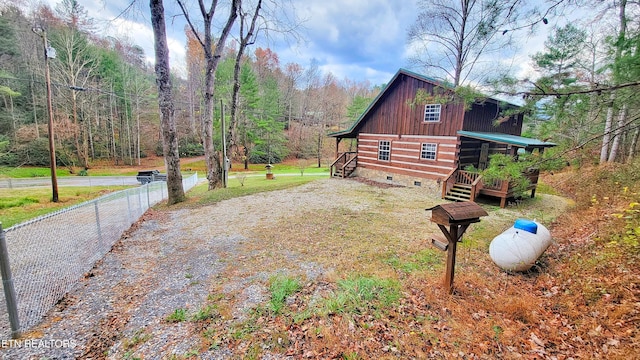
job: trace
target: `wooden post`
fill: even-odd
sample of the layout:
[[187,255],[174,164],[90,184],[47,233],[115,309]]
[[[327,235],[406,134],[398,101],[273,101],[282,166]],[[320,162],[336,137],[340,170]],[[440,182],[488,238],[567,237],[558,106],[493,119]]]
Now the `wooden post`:
[[471,223],[479,222],[481,216],[488,216],[487,212],[475,203],[471,202],[463,202],[438,205],[428,209],[432,212],[431,221],[437,224],[447,241],[447,244],[437,239],[432,239],[432,244],[442,250],[446,250],[447,254],[446,271],[444,281],[444,285],[450,295],[453,293],[453,286],[455,271],[455,266],[457,243],[462,240],[463,235]]
[[449,242],[446,267],[445,280],[444,284],[449,294],[453,294],[453,287],[455,268],[455,263],[457,246],[458,238],[458,225],[451,225],[449,230],[449,234],[448,238]]

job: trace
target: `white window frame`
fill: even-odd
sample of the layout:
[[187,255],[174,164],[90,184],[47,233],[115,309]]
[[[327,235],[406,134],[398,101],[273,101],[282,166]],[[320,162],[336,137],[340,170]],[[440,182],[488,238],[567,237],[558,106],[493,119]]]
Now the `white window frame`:
[[[378,143],[378,160],[383,161],[390,161],[391,143],[391,141],[387,140],[379,140]],[[382,157],[386,154],[386,159]]]
[[[438,144],[436,143],[422,143],[421,145],[420,158],[422,160],[436,160],[437,158],[437,154]],[[432,158],[428,156],[428,155],[432,154],[433,156]]]
[[441,108],[441,104],[426,104],[425,107],[424,113],[424,117],[423,121],[427,123],[431,123],[440,122]]

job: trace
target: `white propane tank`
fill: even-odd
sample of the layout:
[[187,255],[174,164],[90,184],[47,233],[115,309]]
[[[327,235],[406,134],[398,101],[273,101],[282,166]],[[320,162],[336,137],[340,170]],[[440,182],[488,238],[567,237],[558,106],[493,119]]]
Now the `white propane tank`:
[[524,219],[517,219],[513,226],[494,238],[491,243],[489,248],[489,252],[492,259],[500,268],[510,271],[527,271],[534,265],[537,259],[541,256],[551,243],[551,235],[547,228],[538,222]]

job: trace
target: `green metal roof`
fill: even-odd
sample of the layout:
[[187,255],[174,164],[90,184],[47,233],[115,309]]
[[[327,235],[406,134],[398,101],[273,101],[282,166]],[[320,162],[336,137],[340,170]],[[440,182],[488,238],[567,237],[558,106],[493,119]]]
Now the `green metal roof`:
[[511,145],[521,147],[536,147],[540,148],[557,146],[555,143],[546,142],[536,139],[528,138],[520,136],[498,133],[477,132],[465,131],[457,131],[458,135],[472,138]]

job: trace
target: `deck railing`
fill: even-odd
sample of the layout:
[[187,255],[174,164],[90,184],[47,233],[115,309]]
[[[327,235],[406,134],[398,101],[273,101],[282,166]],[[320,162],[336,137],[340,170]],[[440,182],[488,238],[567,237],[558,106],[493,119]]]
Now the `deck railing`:
[[[493,180],[488,182],[478,173],[455,169],[445,176],[442,191],[443,199],[451,189],[457,184],[470,186],[470,200],[474,201],[478,194],[482,193],[487,195],[496,196],[503,198],[502,205],[505,198],[513,195],[515,184],[506,180]],[[523,175],[529,179],[529,184],[526,190],[532,190],[531,197],[534,197],[539,177],[539,169],[535,168],[526,171]]]
[[344,152],[339,154],[337,158],[330,165],[330,176],[335,176],[333,175],[339,172],[336,170],[340,170],[341,177],[345,177],[345,170],[351,165],[355,165],[354,162],[357,161],[357,152]]

